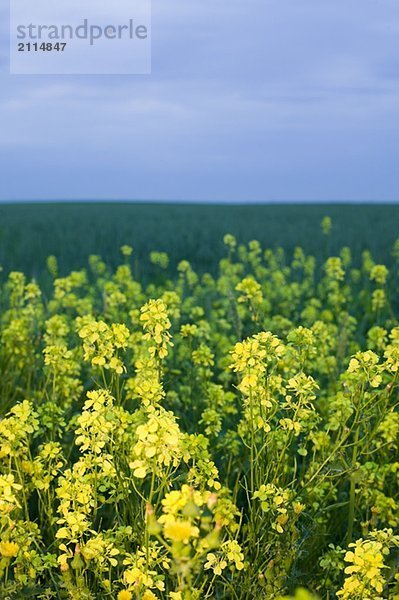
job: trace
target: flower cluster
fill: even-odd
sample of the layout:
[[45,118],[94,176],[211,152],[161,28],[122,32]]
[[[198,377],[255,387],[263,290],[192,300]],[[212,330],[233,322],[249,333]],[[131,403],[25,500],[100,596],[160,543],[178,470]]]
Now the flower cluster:
[[390,546],[395,545],[399,545],[399,538],[392,536],[392,530],[378,532],[373,532],[368,540],[360,539],[348,546],[352,549],[345,554],[345,561],[351,564],[345,568],[346,579],[342,588],[336,595],[345,600],[383,600],[383,593],[386,583],[385,572],[387,568],[385,561],[386,556],[388,555]]
[[150,511],[149,516],[149,530],[152,535],[156,535],[164,543],[170,554],[171,563],[180,575],[183,588],[191,589],[193,579],[200,569],[211,570],[216,576],[220,576],[226,568],[241,571],[244,567],[244,556],[241,548],[237,541],[233,539],[226,538],[227,528],[222,515],[226,506],[221,498],[222,507],[219,509],[219,498],[217,494],[209,491],[201,492],[187,485],[183,485],[180,489],[169,492],[162,501],[163,513],[157,520]]
[[133,472],[134,476],[140,479],[144,478],[148,472],[153,472],[159,476],[162,472],[166,472],[178,466],[182,457],[182,435],[179,428],[173,413],[166,411],[160,407],[156,409],[150,408],[144,414],[145,418],[145,422],[137,426],[135,433],[136,441],[132,449],[132,459],[129,465]]
[[305,507],[299,502],[293,502],[290,491],[278,488],[273,484],[264,484],[254,493],[253,498],[259,500],[262,511],[269,515],[271,520],[271,526],[276,532],[280,534],[284,533],[286,527],[292,517],[296,520]]
[[158,356],[161,360],[166,357],[168,353],[168,347],[172,346],[170,339],[171,337],[169,331],[171,324],[169,319],[166,304],[161,300],[150,300],[146,305],[142,307],[141,312],[140,319],[146,332],[143,339],[150,341],[149,351],[152,357]]
[[[131,262],[132,246],[124,245],[115,268],[96,254],[89,257],[87,268],[59,277],[65,261],[49,257],[44,291],[21,273],[2,274],[0,295],[0,597],[81,600],[103,598],[120,600],[285,599],[399,600],[398,550],[399,498],[399,338],[397,292],[399,242],[395,246],[391,265],[377,264],[368,250],[359,257],[346,246],[328,259],[308,255],[303,248],[266,250],[254,239],[246,245],[229,235],[225,236],[226,256],[208,273],[197,273],[188,261],[178,263],[161,251],[150,254],[148,271],[142,278],[138,256]],[[331,220],[322,223],[325,246],[335,241]]]
[[113,324],[110,326],[103,321],[97,321],[93,319],[82,319],[78,320],[79,334],[83,341],[84,359],[90,361],[93,366],[96,366],[114,371],[118,374],[122,374],[125,369],[122,360],[118,357],[118,352],[127,348],[129,336],[129,331],[124,324]]

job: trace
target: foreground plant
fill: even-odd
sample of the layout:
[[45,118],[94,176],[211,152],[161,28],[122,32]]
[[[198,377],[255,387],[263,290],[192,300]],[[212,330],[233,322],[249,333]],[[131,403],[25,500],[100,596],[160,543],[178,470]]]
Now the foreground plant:
[[[60,278],[56,261],[48,260],[53,280],[53,296],[45,298],[37,284],[14,272],[1,285],[0,544],[1,598],[159,600],[234,599],[357,600],[399,599],[399,482],[399,413],[398,409],[399,329],[397,318],[397,268],[375,264],[369,253],[364,253],[362,265],[352,265],[349,248],[321,264],[298,248],[290,261],[281,249],[264,251],[255,240],[245,247],[226,235],[227,257],[221,261],[218,276],[198,276],[187,261],[180,262],[176,278],[168,279],[168,256],[154,252],[150,260],[160,268],[160,277],[146,287],[132,276],[130,246],[122,247],[123,263],[112,272],[98,256],[90,257],[89,268]],[[325,220],[322,228],[328,236],[332,224]]]

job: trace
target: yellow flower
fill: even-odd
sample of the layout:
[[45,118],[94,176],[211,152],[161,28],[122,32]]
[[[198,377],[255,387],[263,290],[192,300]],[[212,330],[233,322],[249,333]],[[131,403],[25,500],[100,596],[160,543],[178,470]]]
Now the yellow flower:
[[10,558],[14,557],[18,554],[19,548],[18,544],[11,542],[3,541],[5,542],[0,542],[0,554],[5,558]]
[[180,490],[173,490],[166,495],[162,502],[164,512],[168,514],[176,514],[186,506],[189,502],[193,502],[197,507],[201,507],[204,504],[205,500],[202,494],[185,483]]
[[142,461],[138,460],[131,462],[129,465],[132,470],[133,468],[133,474],[135,478],[141,479],[145,478],[145,477],[147,473],[147,469],[145,465]]
[[199,528],[194,526],[187,520],[183,521],[175,519],[172,517],[167,520],[164,526],[164,530],[165,536],[173,541],[178,542],[189,543],[189,539],[192,537],[198,537],[199,533]]
[[130,333],[126,326],[123,324],[114,323],[110,326],[103,321],[95,321],[90,316],[83,326],[78,328],[78,332],[83,341],[84,357],[85,360],[90,360],[92,365],[102,367],[113,370],[118,374],[122,374],[125,370],[124,365],[117,355],[119,349],[126,350]]
[[13,491],[20,491],[23,486],[14,482],[14,477],[11,473],[6,475],[0,475],[0,512],[4,514],[10,513],[15,507],[19,507],[19,503]]
[[360,539],[355,543],[349,545],[354,551],[348,551],[345,556],[345,561],[352,564],[345,568],[345,574],[350,575],[346,579],[342,589],[336,594],[346,600],[352,600],[355,598],[363,598],[365,593],[382,593],[385,582],[383,571],[386,568],[384,563],[383,546],[381,542]]
[[302,513],[306,506],[299,502],[295,502],[293,505],[294,513],[298,515]]
[[204,566],[205,569],[211,569],[214,571],[215,575],[221,575],[223,570],[227,567],[227,561],[223,559],[218,559],[216,555],[213,553],[208,553],[207,556],[207,561]]
[[235,566],[237,570],[242,570],[244,567],[244,555],[241,550],[240,546],[236,540],[228,541],[222,546],[225,551],[227,559],[232,562],[234,562]]
[[[120,250],[123,256],[128,257],[132,255],[133,249],[131,246],[127,245],[122,245],[124,246],[121,246]],[[125,600],[124,598],[123,600]]]
[[148,411],[148,420],[144,423],[138,426],[136,430],[137,441],[133,448],[133,459],[130,463],[130,468],[133,469],[134,476],[140,479],[145,477],[150,468],[154,468],[154,462],[157,470],[161,471],[166,467],[172,466],[177,467],[181,459],[182,452],[181,443],[181,434],[175,416],[171,413],[160,408],[155,411]]
[[132,598],[132,594],[130,591],[126,590],[122,590],[118,593],[117,600],[131,600]]
[[142,597],[142,600],[156,600],[157,598],[154,593],[150,590],[146,590]]
[[156,300],[151,300],[141,308],[140,320],[143,324],[145,332],[144,339],[152,342],[149,348],[150,355],[153,357],[157,354],[160,359],[165,358],[168,353],[168,347],[174,346],[170,340],[171,336],[168,330],[172,327],[169,319],[166,305],[161,299]]
[[241,293],[238,299],[238,303],[243,303],[247,301],[251,301],[258,304],[262,302],[263,298],[261,285],[252,277],[247,277],[237,284],[235,289]]

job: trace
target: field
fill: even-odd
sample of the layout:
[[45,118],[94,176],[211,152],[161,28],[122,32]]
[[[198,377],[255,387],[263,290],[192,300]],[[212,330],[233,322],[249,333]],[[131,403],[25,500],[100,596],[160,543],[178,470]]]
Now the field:
[[115,600],[399,600],[399,301],[399,206],[272,206],[234,207],[110,205],[0,206],[2,280],[0,290],[0,599]]
[[[391,260],[390,251],[399,234],[399,205],[274,205],[224,206],[153,204],[38,204],[0,205],[0,263],[6,270],[21,270],[29,276],[42,276],[45,271],[45,262],[48,255],[55,255],[59,258],[60,272],[64,273],[85,266],[89,254],[100,254],[112,268],[118,264],[119,248],[123,243],[134,246],[135,268],[139,277],[150,277],[156,274],[148,259],[151,251],[163,251],[169,254],[171,269],[184,257],[191,262],[196,271],[217,273],[218,260],[223,256],[223,235],[231,232],[241,244],[256,239],[265,247],[275,248],[281,245],[289,255],[296,246],[302,246],[306,252],[316,255],[338,252],[344,246],[350,245],[355,260],[359,261],[362,250],[371,250],[376,261],[386,263]],[[327,247],[319,223],[326,214],[333,219],[333,227]]]

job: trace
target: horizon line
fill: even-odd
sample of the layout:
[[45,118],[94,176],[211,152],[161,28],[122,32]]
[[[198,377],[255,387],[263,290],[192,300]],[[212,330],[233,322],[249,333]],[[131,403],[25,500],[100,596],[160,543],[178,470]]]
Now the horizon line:
[[93,204],[97,203],[106,204],[136,204],[141,205],[145,204],[180,205],[199,205],[216,206],[220,205],[235,206],[258,205],[319,205],[395,205],[399,204],[399,199],[395,200],[355,199],[331,199],[309,200],[305,199],[263,200],[210,200],[198,199],[194,200],[176,199],[130,199],[116,198],[118,199],[104,198],[97,199],[93,198],[75,199],[60,198],[54,199],[32,198],[30,199],[0,199],[0,205],[29,204]]

